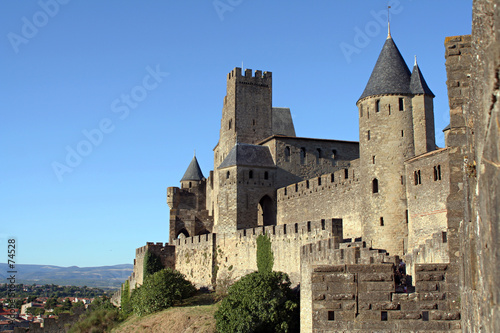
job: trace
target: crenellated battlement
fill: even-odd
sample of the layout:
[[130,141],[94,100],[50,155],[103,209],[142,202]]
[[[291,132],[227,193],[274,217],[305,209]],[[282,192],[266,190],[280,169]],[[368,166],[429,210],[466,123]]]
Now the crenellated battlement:
[[213,245],[216,240],[216,234],[214,233],[210,233],[206,234],[194,236],[176,239],[174,244],[179,247],[184,247],[188,246],[189,247],[198,246]]
[[359,175],[358,168],[351,167],[336,171],[334,173],[326,174],[306,180],[286,186],[277,190],[277,194],[278,202],[296,198],[310,194],[320,192],[343,191],[341,192],[349,191],[353,186],[359,182]]
[[241,78],[250,79],[252,78],[257,79],[271,79],[272,77],[272,72],[265,71],[259,70],[255,70],[254,75],[252,75],[252,69],[245,69],[244,73],[242,73],[242,69],[238,67],[236,67],[229,73],[228,74],[228,78],[227,76],[228,81],[236,78],[237,79]]

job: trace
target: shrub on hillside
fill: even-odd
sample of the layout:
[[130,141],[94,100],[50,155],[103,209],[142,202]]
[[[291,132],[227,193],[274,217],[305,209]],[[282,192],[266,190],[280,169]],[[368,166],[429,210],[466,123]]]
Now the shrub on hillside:
[[259,272],[254,272],[242,278],[229,288],[228,295],[222,302],[215,316],[218,333],[252,332],[298,332],[299,328],[299,324],[298,319],[299,315],[298,298],[290,288],[290,281],[287,274],[279,272],[271,272],[267,273]]
[[132,306],[134,313],[140,316],[156,312],[167,308],[173,305],[175,301],[181,300],[190,296],[196,291],[195,287],[179,272],[169,268],[167,268],[146,277],[142,285],[138,288],[134,289],[131,299]]
[[118,309],[110,302],[109,298],[103,297],[99,297],[94,300],[88,310],[81,315],[78,322],[74,324],[68,332],[69,333],[84,333],[105,332],[118,325],[123,319]]

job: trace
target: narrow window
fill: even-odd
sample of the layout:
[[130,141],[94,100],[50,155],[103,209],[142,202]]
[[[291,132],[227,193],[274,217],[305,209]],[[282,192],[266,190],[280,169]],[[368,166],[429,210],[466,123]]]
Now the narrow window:
[[401,130],[401,137],[404,137],[404,130]]
[[330,179],[332,183],[335,181],[334,173],[331,173]]
[[363,106],[361,103],[359,110],[360,118],[363,117]]
[[253,170],[250,170],[249,173],[249,179],[252,179],[253,177]]
[[286,234],[287,232],[287,226],[288,225],[284,224],[283,229],[283,233]]
[[309,188],[309,180],[306,180],[306,188]]
[[296,182],[295,187],[295,192],[298,192],[298,185]]
[[322,230],[325,230],[326,228],[325,223],[325,219],[321,219],[321,224]]
[[269,177],[269,175],[267,171],[265,172],[264,173],[264,178],[266,181]]
[[321,186],[321,177],[318,177],[318,186]]
[[421,184],[421,172],[422,171],[418,170],[418,184]]
[[309,220],[307,223],[307,232],[311,232],[311,223]]
[[387,311],[381,311],[381,321],[386,321],[388,320]]
[[300,164],[305,164],[306,156],[306,150],[303,146],[300,150]]
[[367,133],[367,139],[369,142],[370,138],[370,130],[368,130]]
[[376,100],[375,103],[375,112],[378,112],[376,113],[380,112],[380,100]]
[[429,312],[427,311],[423,311],[422,314],[422,320],[425,321],[429,321]]
[[256,125],[255,119],[253,119],[253,126],[255,126],[255,123]]
[[295,223],[295,233],[298,233],[298,223]]
[[405,213],[406,224],[408,224],[409,220],[409,217],[408,210],[406,210]]
[[372,164],[375,164],[375,156],[376,155],[372,156]]
[[334,321],[335,319],[335,312],[333,311],[328,311],[328,321]]
[[441,180],[441,170],[440,165],[437,166],[438,176],[438,180]]
[[189,188],[192,188],[192,184],[193,183],[189,182]]
[[230,130],[232,127],[232,119],[229,120],[228,129]]
[[447,232],[442,232],[442,241],[443,243],[447,243]]
[[230,173],[231,172],[227,171],[226,176],[227,179],[229,179]]
[[391,114],[391,106],[392,105],[388,104],[388,112],[390,116]]
[[384,226],[384,218],[382,217],[380,217],[380,226]]
[[337,154],[337,150],[333,149],[332,152],[332,159],[335,159]]
[[346,179],[348,179],[349,174],[348,173],[348,169],[344,169],[345,180]]
[[318,164],[320,163],[320,159],[324,156],[322,156],[322,151],[319,147],[317,150],[317,154],[316,163]]
[[415,185],[417,185],[421,184],[421,174],[420,170],[416,170],[418,171],[414,171],[414,181]]
[[287,189],[285,186],[284,191],[284,195],[287,195]]
[[440,165],[436,166],[434,166],[434,181],[441,180],[441,174]]
[[378,193],[379,189],[378,188],[378,178],[377,180],[376,178],[372,180],[372,193]]
[[399,111],[404,111],[404,100],[403,98],[399,98]]
[[414,185],[418,185],[418,176],[417,171],[414,171]]
[[404,178],[405,177],[401,176],[401,184],[404,185]]
[[288,147],[285,147],[284,156],[285,154],[285,161],[288,162],[290,161],[290,147],[286,146]]

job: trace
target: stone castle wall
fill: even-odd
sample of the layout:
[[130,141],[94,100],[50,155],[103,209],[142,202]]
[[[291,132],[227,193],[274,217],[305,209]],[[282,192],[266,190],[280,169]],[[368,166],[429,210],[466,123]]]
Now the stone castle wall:
[[358,160],[351,162],[352,166],[335,172],[310,179],[278,189],[277,194],[277,221],[278,225],[286,223],[295,223],[309,220],[328,219],[334,218],[342,220],[344,233],[343,237],[347,238],[358,237],[361,235],[361,210],[359,198],[361,194],[359,188],[359,175]]

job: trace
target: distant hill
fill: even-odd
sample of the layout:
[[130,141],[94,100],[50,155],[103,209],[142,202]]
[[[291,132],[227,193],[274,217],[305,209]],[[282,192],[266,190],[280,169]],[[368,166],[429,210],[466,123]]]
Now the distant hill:
[[[122,283],[129,277],[133,269],[133,264],[126,264],[110,266],[88,267],[79,267],[75,266],[67,267],[62,267],[50,265],[25,265],[19,264],[15,266],[17,271],[16,278],[16,283],[33,284],[45,284],[68,285],[107,288],[119,288]],[[6,278],[10,275],[6,272],[9,271],[8,265],[4,263],[0,263],[0,278],[2,282],[7,282]]]

